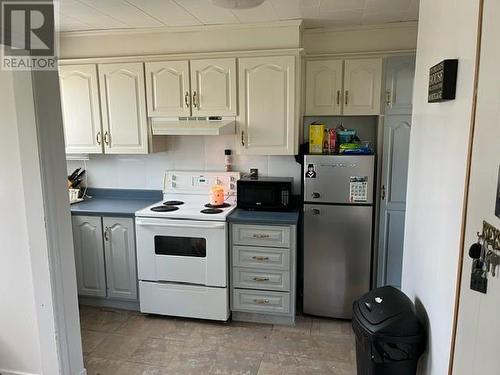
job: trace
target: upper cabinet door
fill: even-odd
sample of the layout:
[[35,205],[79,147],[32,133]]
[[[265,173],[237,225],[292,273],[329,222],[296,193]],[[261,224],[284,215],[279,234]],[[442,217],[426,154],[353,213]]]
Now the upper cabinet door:
[[108,297],[130,300],[137,300],[137,281],[135,253],[134,222],[132,218],[123,218],[103,217],[106,269],[106,273],[108,293]]
[[296,98],[295,75],[295,56],[278,56],[276,57],[266,57],[244,58],[239,59],[239,101],[240,105],[239,126],[240,133],[239,135],[240,153],[249,154],[272,155],[291,155],[295,154],[296,132],[295,104]]
[[66,149],[66,154],[77,153],[102,153],[103,148],[102,141],[101,122],[99,108],[99,96],[97,80],[97,68],[93,63],[88,65],[68,65],[59,67],[60,87]]
[[415,56],[398,56],[387,58],[386,63],[385,101],[385,113],[388,115],[404,115],[412,113],[412,109],[413,87],[415,71]]
[[192,116],[208,116],[212,115],[229,116],[234,116],[237,114],[236,101],[236,60],[232,58],[225,59],[191,60],[191,84]]
[[343,60],[323,60],[321,61],[308,61],[306,64],[306,106],[305,115],[340,115],[342,107],[342,76]]
[[382,65],[382,59],[361,59],[357,60],[345,60],[344,90],[344,109],[343,113],[346,115],[376,115],[380,114],[381,91]]
[[99,64],[99,76],[102,116],[104,135],[105,153],[112,154],[148,154],[148,137],[145,94],[144,69],[142,63],[118,63],[116,64]]
[[145,64],[146,76],[147,104],[148,116],[190,116],[190,110],[191,104],[190,99],[189,76],[189,64],[187,60],[184,61],[149,62]]
[[101,217],[95,216],[73,216],[72,221],[74,244],[76,271],[78,290],[78,294],[83,296],[106,297],[105,263],[104,258]]

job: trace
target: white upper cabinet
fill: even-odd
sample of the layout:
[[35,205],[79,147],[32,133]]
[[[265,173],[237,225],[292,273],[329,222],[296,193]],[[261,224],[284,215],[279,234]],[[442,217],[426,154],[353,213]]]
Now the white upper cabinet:
[[387,58],[385,69],[386,75],[385,96],[385,114],[390,115],[404,115],[412,113],[412,107],[413,87],[415,71],[415,56],[397,56]]
[[59,71],[61,98],[64,126],[66,153],[102,153],[103,147],[103,135],[101,129],[101,124],[99,104],[99,97],[97,77],[97,70],[94,64],[78,65],[60,66]]
[[320,61],[308,61],[306,64],[306,107],[305,114],[310,116],[319,115],[340,115],[342,112],[342,94],[343,60],[322,60]]
[[233,58],[225,59],[191,60],[191,81],[192,103],[192,116],[208,116],[212,115],[229,116],[236,116],[236,60]]
[[240,153],[247,154],[276,155],[293,155],[295,151],[296,115],[295,111],[296,97],[295,56],[277,56],[275,57],[266,57],[244,58],[239,59],[239,129]]
[[146,76],[147,104],[148,116],[190,116],[190,111],[191,105],[189,81],[189,63],[186,59],[185,61],[175,61],[149,62],[145,64]]
[[112,154],[148,154],[148,137],[146,109],[144,72],[143,63],[118,63],[116,64],[98,64],[103,128],[104,132],[105,153]]
[[371,59],[345,60],[344,85],[344,106],[343,115],[376,115],[380,114],[381,92],[382,66],[382,59]]

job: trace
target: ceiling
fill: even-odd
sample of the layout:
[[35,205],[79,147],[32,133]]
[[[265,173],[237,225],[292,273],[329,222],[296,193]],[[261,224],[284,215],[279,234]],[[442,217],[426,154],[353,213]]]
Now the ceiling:
[[56,0],[59,4],[59,31],[96,30],[134,28],[168,27],[267,22],[280,20],[303,19],[306,28],[337,27],[377,24],[417,20],[419,0],[266,0],[258,7],[251,9],[230,10],[217,7],[208,0]]

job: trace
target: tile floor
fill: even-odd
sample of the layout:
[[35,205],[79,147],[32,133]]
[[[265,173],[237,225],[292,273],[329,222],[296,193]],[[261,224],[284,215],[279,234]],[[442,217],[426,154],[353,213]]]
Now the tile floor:
[[355,375],[354,338],[350,322],[306,317],[299,317],[295,326],[277,326],[235,322],[223,323],[187,319],[151,316],[129,311],[81,306],[80,310],[84,358],[88,375],[116,375],[206,374],[285,375],[314,374]]

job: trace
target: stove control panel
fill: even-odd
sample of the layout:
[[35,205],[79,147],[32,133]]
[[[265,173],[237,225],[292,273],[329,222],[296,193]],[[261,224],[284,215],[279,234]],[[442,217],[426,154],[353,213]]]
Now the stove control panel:
[[212,186],[217,185],[223,186],[226,195],[236,195],[236,182],[240,177],[240,172],[222,172],[190,171],[166,171],[164,178],[164,193],[201,194],[209,194]]

